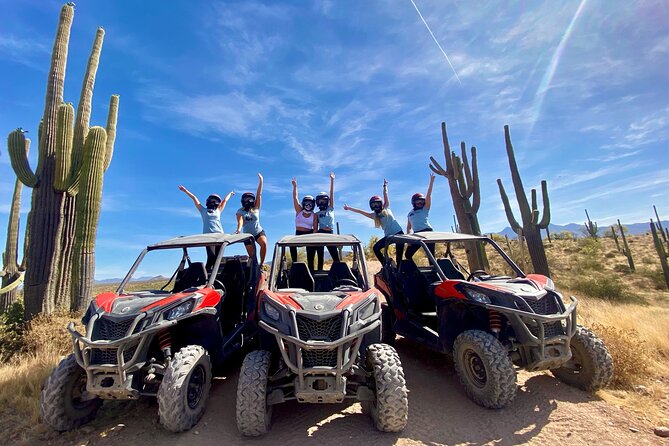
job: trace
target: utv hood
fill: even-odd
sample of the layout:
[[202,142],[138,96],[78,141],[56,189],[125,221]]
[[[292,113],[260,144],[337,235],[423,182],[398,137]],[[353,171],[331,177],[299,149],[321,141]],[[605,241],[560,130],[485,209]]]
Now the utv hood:
[[166,300],[166,303],[173,302],[175,296],[183,297],[184,293],[174,294],[157,290],[153,291],[141,291],[118,295],[114,293],[105,293],[96,297],[95,302],[97,306],[103,309],[108,313],[120,315],[124,315],[139,314],[146,306],[157,306],[161,300]]
[[526,299],[532,299],[537,300],[542,298],[548,293],[544,288],[540,288],[535,282],[529,279],[518,278],[516,279],[492,280],[481,283],[477,283],[477,285],[494,290],[513,294]]

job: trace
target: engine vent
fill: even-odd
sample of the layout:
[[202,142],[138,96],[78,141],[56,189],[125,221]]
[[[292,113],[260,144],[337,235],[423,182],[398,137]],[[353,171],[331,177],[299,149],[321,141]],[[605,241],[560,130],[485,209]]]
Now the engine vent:
[[[104,364],[117,365],[117,349],[92,349],[91,356],[91,364],[99,365]],[[123,356],[124,362],[128,362],[132,357],[136,350],[137,346],[136,345],[127,349],[123,352]]]
[[315,340],[331,342],[341,337],[342,317],[338,315],[328,319],[320,320],[311,319],[301,315],[296,315],[296,319],[299,338],[306,341],[311,340]]

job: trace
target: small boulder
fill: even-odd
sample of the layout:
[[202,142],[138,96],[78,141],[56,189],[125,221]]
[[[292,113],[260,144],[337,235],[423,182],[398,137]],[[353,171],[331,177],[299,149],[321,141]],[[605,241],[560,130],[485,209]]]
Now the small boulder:
[[657,426],[659,427],[654,428],[654,432],[657,436],[665,438],[669,438],[669,427],[661,426]]

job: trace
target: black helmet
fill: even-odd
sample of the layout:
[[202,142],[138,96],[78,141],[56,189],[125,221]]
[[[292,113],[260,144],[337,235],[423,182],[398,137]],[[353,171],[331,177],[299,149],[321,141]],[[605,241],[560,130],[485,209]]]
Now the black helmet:
[[382,210],[383,206],[383,202],[381,197],[377,195],[375,195],[370,198],[369,203],[370,209],[374,211],[375,212],[379,212]]
[[309,195],[305,195],[302,199],[301,205],[303,209],[307,211],[311,211],[314,209],[315,203],[313,196]]
[[249,210],[254,206],[256,198],[255,196],[256,195],[251,192],[246,192],[242,194],[241,199],[241,204],[243,209],[248,211]]
[[415,193],[412,197],[411,199],[411,203],[414,209],[420,209],[424,207],[425,205],[426,198],[425,197],[422,193]]
[[211,210],[215,209],[219,207],[222,201],[221,197],[216,194],[212,194],[207,197],[206,202],[206,208],[210,210]]
[[329,207],[330,198],[328,194],[324,192],[320,192],[316,197],[315,199],[316,205],[320,210],[325,210]]

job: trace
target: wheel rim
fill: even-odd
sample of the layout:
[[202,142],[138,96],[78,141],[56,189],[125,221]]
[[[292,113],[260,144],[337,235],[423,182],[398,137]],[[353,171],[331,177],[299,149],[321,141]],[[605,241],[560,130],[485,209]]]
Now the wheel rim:
[[205,384],[206,374],[203,367],[199,364],[193,371],[190,378],[188,385],[187,392],[187,401],[188,405],[191,409],[195,409],[201,401],[203,395]]
[[475,351],[469,349],[464,352],[465,371],[470,381],[478,388],[483,388],[487,382],[487,374],[484,362],[481,358]]

